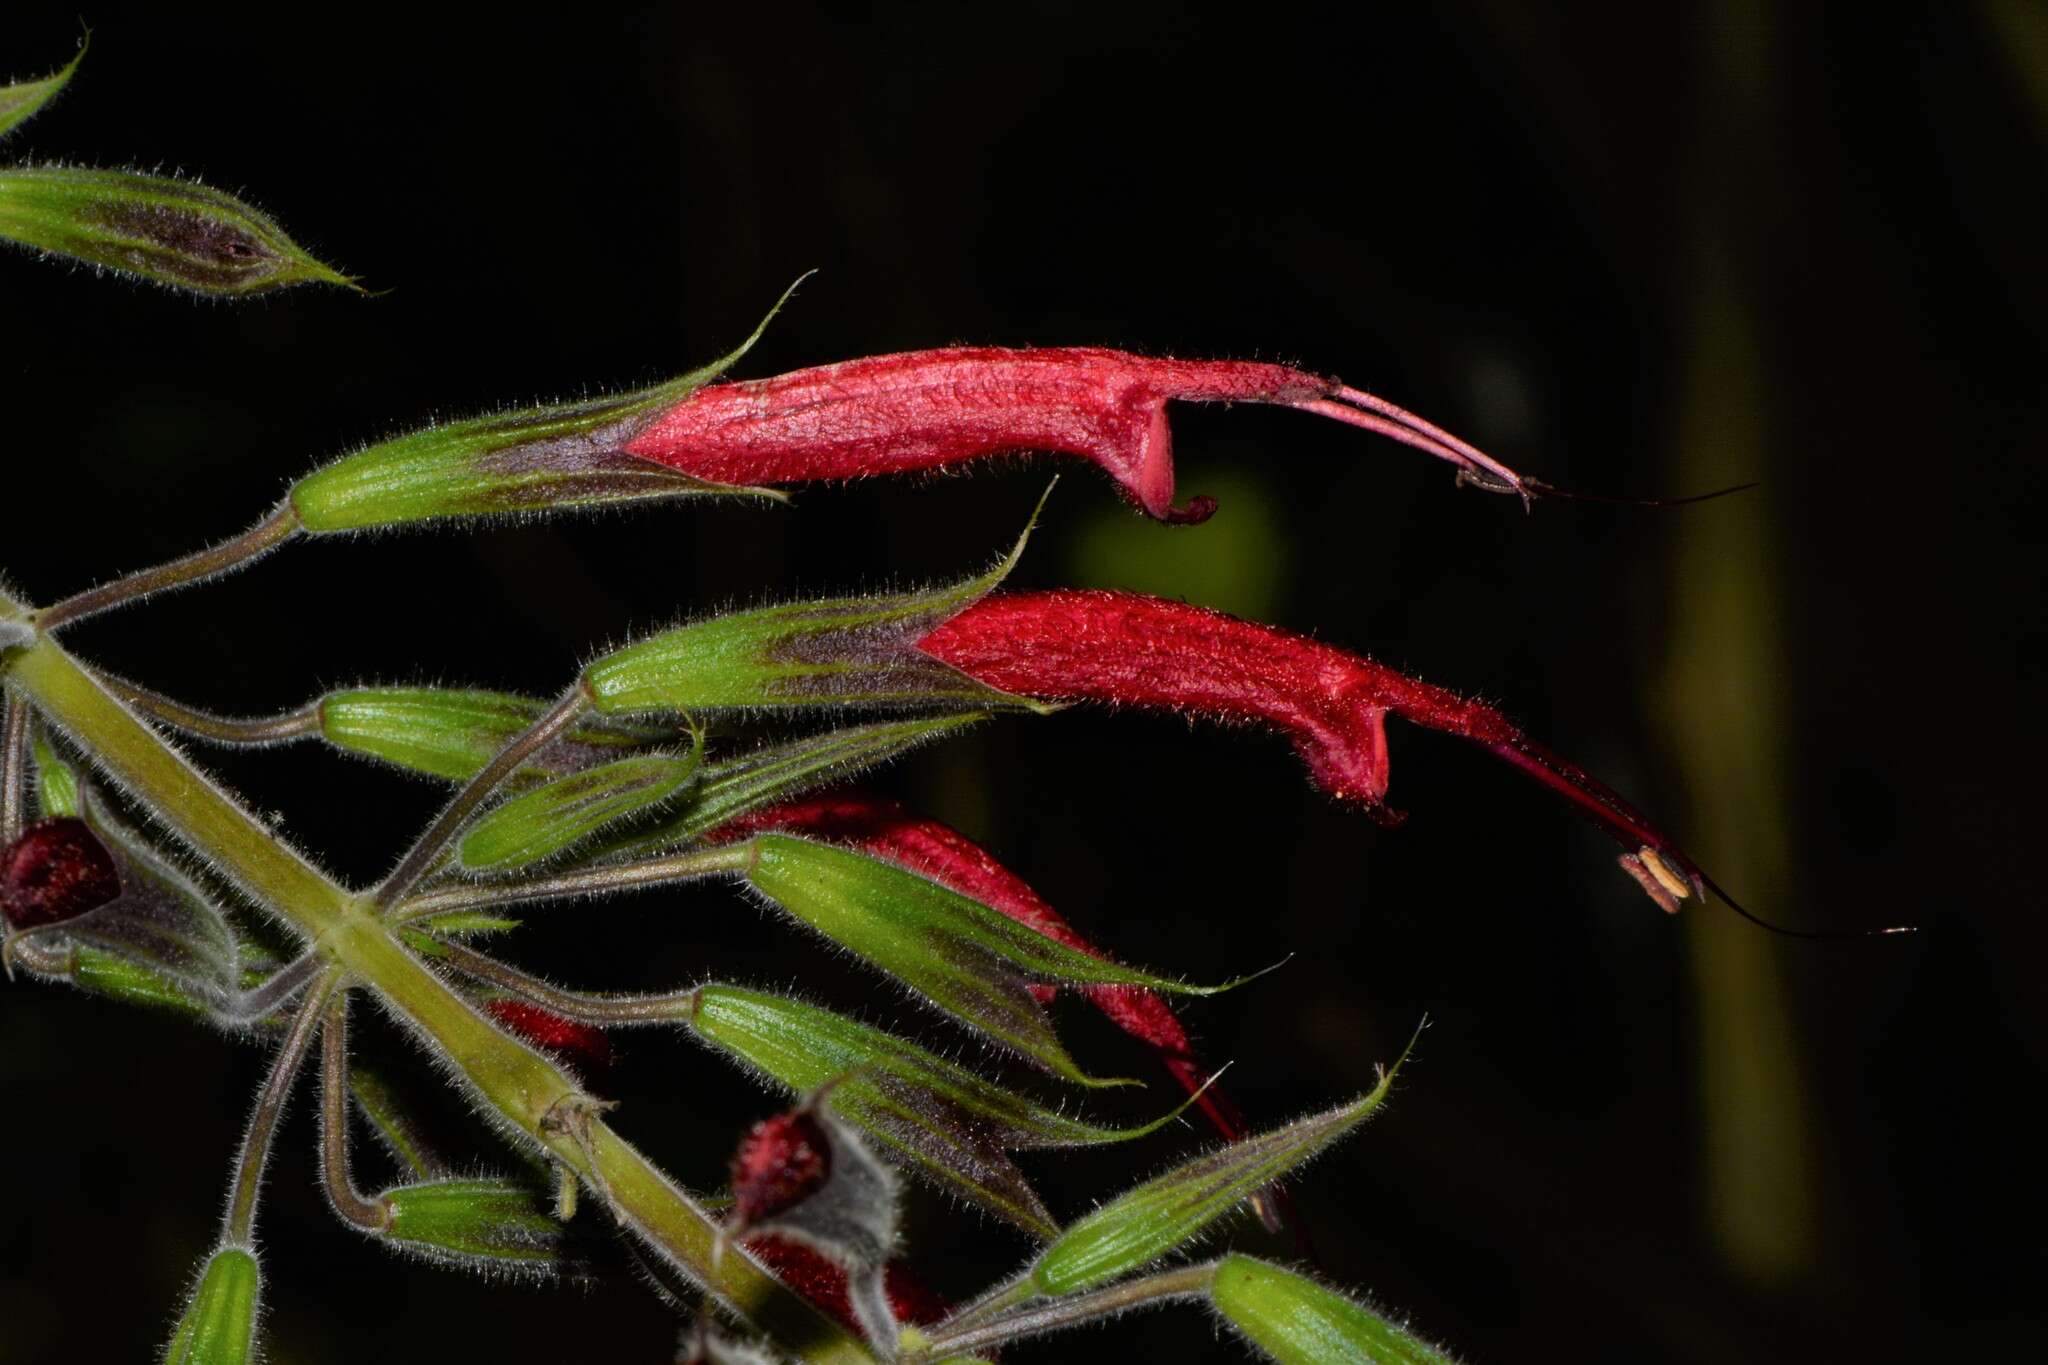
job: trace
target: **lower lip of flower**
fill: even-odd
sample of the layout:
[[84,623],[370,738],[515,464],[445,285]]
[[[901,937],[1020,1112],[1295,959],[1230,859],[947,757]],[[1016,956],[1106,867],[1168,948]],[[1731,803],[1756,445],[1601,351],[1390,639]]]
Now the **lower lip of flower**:
[[955,614],[921,639],[918,649],[995,688],[1050,700],[1091,700],[1162,708],[1215,720],[1266,723],[1290,736],[1318,788],[1391,825],[1403,817],[1385,805],[1389,771],[1384,725],[1387,714],[1470,740],[1502,758],[1566,799],[1629,850],[1631,873],[1661,905],[1704,892],[1698,867],[1616,793],[1583,770],[1528,739],[1509,719],[1487,706],[1306,637],[1177,602],[1120,592],[1063,590],[989,596]]

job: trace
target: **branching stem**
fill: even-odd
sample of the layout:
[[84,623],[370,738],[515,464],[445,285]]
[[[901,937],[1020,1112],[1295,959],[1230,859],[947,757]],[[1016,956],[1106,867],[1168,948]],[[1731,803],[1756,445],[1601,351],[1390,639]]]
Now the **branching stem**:
[[347,992],[337,992],[327,1007],[322,1029],[321,1163],[326,1190],[335,1212],[347,1223],[369,1234],[381,1234],[389,1228],[392,1216],[387,1201],[362,1195],[352,1181],[348,1145]]
[[460,911],[491,909],[518,903],[601,895],[751,870],[758,853],[753,843],[749,841],[649,859],[569,872],[525,882],[451,886],[430,891],[400,903],[389,917],[394,924]]
[[457,971],[528,1000],[566,1018],[599,1026],[652,1023],[686,1017],[691,1008],[694,989],[658,995],[610,996],[561,989],[459,944],[442,940],[437,948],[442,960]]
[[382,915],[435,867],[455,837],[504,782],[531,757],[570,727],[589,707],[591,699],[579,680],[543,715],[510,742],[454,796],[373,895],[373,911]]
[[4,723],[0,723],[0,847],[10,846],[20,835],[25,824],[30,709],[25,699],[6,695],[0,701],[5,707]]
[[236,1175],[222,1231],[226,1244],[250,1246],[261,1182],[277,1125],[326,1007],[328,998],[339,978],[338,969],[330,969],[302,1002],[257,1099],[236,1164]]
[[126,576],[59,601],[39,613],[35,623],[40,631],[53,632],[73,621],[118,607],[151,594],[219,575],[256,560],[297,534],[302,528],[295,508],[288,499],[252,529],[219,545]]
[[101,678],[110,691],[151,719],[182,732],[223,745],[245,747],[268,746],[319,733],[321,726],[321,703],[320,699],[276,716],[248,718],[227,717],[187,705],[132,682],[103,674]]

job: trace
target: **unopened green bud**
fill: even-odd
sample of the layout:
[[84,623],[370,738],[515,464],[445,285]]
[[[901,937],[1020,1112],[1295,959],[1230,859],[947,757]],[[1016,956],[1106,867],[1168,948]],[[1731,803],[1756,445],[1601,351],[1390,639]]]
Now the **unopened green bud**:
[[1080,1070],[1062,1046],[1029,986],[1044,983],[1137,986],[1181,994],[1208,994],[1222,988],[1196,987],[1143,972],[1073,949],[992,908],[893,863],[859,853],[788,835],[764,834],[752,840],[755,856],[746,878],[752,887],[807,925],[904,983],[937,1007],[1063,1078],[1096,1086],[1131,1082],[1094,1080]]
[[544,1270],[559,1262],[563,1228],[530,1186],[500,1177],[444,1180],[398,1187],[383,1195],[391,1217],[385,1236],[429,1257],[462,1262],[485,1262],[504,1267]]
[[[547,701],[491,691],[426,688],[357,688],[333,692],[320,701],[321,735],[334,746],[449,781],[466,781],[482,769],[506,744],[530,727],[549,708]],[[514,785],[528,785],[668,734],[602,725],[575,726],[566,737],[542,751],[514,778]]]
[[143,963],[84,944],[78,944],[74,950],[70,979],[78,988],[134,1004],[208,1017],[214,1012],[212,1004],[172,978]]
[[88,44],[82,39],[78,53],[63,69],[44,79],[0,86],[0,137],[4,137],[16,127],[36,114],[62,91],[82,61]]
[[75,816],[79,813],[80,803],[77,773],[55,751],[39,727],[35,732],[32,746],[38,811],[43,818]]
[[162,1357],[163,1365],[239,1365],[252,1359],[261,1283],[258,1261],[251,1249],[226,1245],[213,1253]]
[[1217,1220],[1351,1132],[1381,1106],[1395,1073],[1389,1070],[1372,1091],[1349,1104],[1225,1146],[1136,1187],[1073,1224],[1047,1248],[1031,1271],[1031,1282],[1040,1294],[1053,1295],[1082,1291],[1142,1269],[1204,1234]]
[[1210,1290],[1213,1305],[1228,1322],[1279,1365],[1324,1365],[1328,1362],[1359,1362],[1374,1365],[1453,1365],[1452,1357],[1414,1336],[1402,1326],[1296,1272],[1249,1257],[1232,1254],[1218,1265]]
[[644,754],[625,758],[562,777],[502,803],[476,822],[461,841],[459,853],[464,868],[474,872],[510,872],[562,853],[614,822],[655,809],[689,786],[696,773],[701,755],[700,745],[686,754]]
[[172,287],[221,296],[254,294],[312,281],[350,286],[350,279],[318,261],[293,242],[274,221],[230,195],[195,183],[125,171],[45,166],[0,170],[0,238]]

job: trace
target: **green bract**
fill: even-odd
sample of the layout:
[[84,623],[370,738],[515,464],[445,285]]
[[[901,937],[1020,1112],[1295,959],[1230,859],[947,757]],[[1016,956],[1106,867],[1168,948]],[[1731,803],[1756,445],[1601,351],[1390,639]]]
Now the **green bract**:
[[[489,691],[428,688],[358,688],[333,692],[320,701],[321,736],[337,747],[450,781],[465,781],[483,768],[497,752],[536,721],[548,709],[548,703],[523,696]],[[559,772],[586,765],[612,753],[665,736],[666,732],[638,732],[600,725],[574,727],[565,738],[541,751],[514,779],[527,785]]]
[[0,137],[4,137],[16,127],[36,114],[62,91],[82,61],[88,44],[82,39],[78,54],[64,68],[47,78],[0,86]]
[[1219,1263],[1210,1289],[1212,1304],[1229,1323],[1280,1365],[1450,1365],[1453,1358],[1365,1307],[1295,1272],[1241,1255],[1231,1255]]
[[1260,1188],[1270,1185],[1353,1130],[1380,1106],[1399,1064],[1371,1092],[1347,1105],[1223,1147],[1133,1189],[1067,1228],[1044,1252],[1030,1272],[1030,1284],[1040,1294],[1055,1295],[1081,1291],[1140,1270],[1195,1239]]
[[583,677],[595,706],[602,712],[861,705],[882,706],[1021,707],[1045,713],[1057,708],[995,689],[916,650],[916,644],[942,622],[994,590],[1014,567],[1031,532],[1028,525],[1013,551],[987,573],[947,587],[918,592],[787,604],[722,616],[665,631],[592,662]]
[[727,356],[667,383],[625,395],[495,414],[433,427],[365,448],[299,480],[289,497],[304,528],[317,534],[429,520],[701,495],[782,499],[772,490],[706,483],[627,452],[625,447],[654,419],[720,376],[749,351],[794,289],[794,283],[747,339]]
[[1059,1230],[1007,1150],[1112,1143],[1148,1135],[1178,1115],[1179,1109],[1151,1123],[1126,1129],[1093,1126],[1053,1111],[903,1039],[822,1008],[759,991],[712,984],[696,991],[689,1023],[696,1034],[798,1094],[809,1094],[830,1083],[830,1108],[907,1169],[1044,1239]]
[[164,1365],[239,1365],[251,1359],[261,1280],[258,1264],[252,1250],[229,1245],[214,1252],[162,1358]]
[[385,1236],[431,1258],[486,1262],[502,1266],[540,1270],[553,1266],[560,1258],[562,1227],[528,1186],[505,1178],[441,1180],[393,1188],[383,1196],[391,1215]]
[[977,901],[890,862],[790,835],[764,834],[752,840],[757,855],[747,878],[754,888],[806,924],[892,976],[941,1009],[1060,1076],[1089,1085],[1129,1084],[1133,1082],[1095,1079],[1080,1071],[1055,1035],[1043,1009],[1027,989],[1033,983],[1139,986],[1174,993],[1209,994],[1228,987],[1196,987],[1128,968],[1069,947]]
[[274,221],[234,197],[199,184],[133,172],[46,166],[0,170],[0,238],[174,287],[212,295],[246,295],[312,282],[350,285],[350,279],[318,261],[293,242]]
[[505,872],[519,869],[569,850],[609,824],[656,808],[684,789],[696,775],[702,750],[700,744],[683,755],[659,753],[631,756],[559,778],[501,804],[475,823],[459,844],[462,866],[474,872]]

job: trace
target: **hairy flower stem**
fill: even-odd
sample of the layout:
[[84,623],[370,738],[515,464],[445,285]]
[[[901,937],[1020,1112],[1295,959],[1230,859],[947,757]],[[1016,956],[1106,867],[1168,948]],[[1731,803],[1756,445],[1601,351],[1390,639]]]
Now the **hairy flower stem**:
[[[445,1061],[505,1131],[556,1156],[604,1196],[614,1215],[656,1251],[808,1365],[872,1365],[874,1356],[859,1340],[742,1255],[712,1261],[719,1224],[607,1126],[574,1080],[544,1056],[496,1027],[396,940],[390,928],[367,914],[364,898],[346,891],[223,793],[53,642],[45,637],[0,656],[8,686],[95,759],[101,769],[252,900],[332,958]],[[0,622],[19,612],[17,604],[0,593]]]
[[0,847],[12,845],[24,829],[29,748],[28,744],[30,712],[25,699],[0,696],[0,703],[5,705],[5,723],[0,725]]
[[328,1005],[322,1027],[321,1165],[326,1191],[336,1214],[347,1223],[369,1234],[382,1234],[391,1224],[391,1211],[386,1199],[366,1197],[355,1188],[351,1175],[348,1143],[347,992],[336,992]]
[[914,1362],[966,1354],[1106,1318],[1137,1307],[1207,1296],[1219,1263],[1211,1262],[1139,1278],[1085,1294],[1067,1296],[988,1319],[977,1325],[961,1325],[959,1320],[929,1334],[925,1347],[906,1358]]
[[248,531],[221,544],[124,577],[64,599],[40,611],[34,621],[40,631],[53,632],[72,621],[94,615],[161,591],[207,579],[240,567],[264,555],[297,534],[301,528],[296,510],[288,500]]
[[604,1026],[653,1023],[687,1018],[695,1010],[696,988],[657,995],[611,996],[560,989],[462,945],[444,940],[438,942],[437,951],[442,961],[459,972],[534,1003],[575,1022]]
[[440,914],[505,906],[517,903],[600,895],[752,870],[758,854],[754,844],[750,841],[638,861],[621,863],[522,882],[452,886],[429,891],[399,903],[388,917],[392,924],[401,924]]
[[236,1164],[236,1175],[223,1226],[223,1243],[239,1246],[252,1246],[254,1221],[262,1181],[276,1127],[326,1009],[328,999],[339,979],[339,970],[329,968],[301,1004],[258,1097]]
[[321,701],[317,699],[296,709],[275,716],[248,718],[227,717],[189,706],[130,681],[102,674],[100,678],[110,691],[150,719],[192,736],[226,746],[257,747],[282,743],[319,733],[321,726]]
[[579,681],[525,731],[511,741],[456,794],[373,895],[373,911],[383,915],[435,867],[457,834],[501,785],[530,758],[570,727],[590,706],[590,696]]

